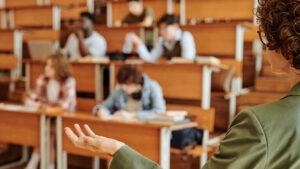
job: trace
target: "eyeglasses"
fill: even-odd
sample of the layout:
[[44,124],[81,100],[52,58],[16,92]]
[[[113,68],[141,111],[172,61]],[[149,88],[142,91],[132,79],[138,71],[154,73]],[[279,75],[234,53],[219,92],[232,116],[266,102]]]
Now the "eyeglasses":
[[262,44],[266,46],[266,47],[270,46],[268,44],[268,42],[265,37],[262,37],[262,34],[260,30],[256,32],[258,33],[261,43],[262,41]]

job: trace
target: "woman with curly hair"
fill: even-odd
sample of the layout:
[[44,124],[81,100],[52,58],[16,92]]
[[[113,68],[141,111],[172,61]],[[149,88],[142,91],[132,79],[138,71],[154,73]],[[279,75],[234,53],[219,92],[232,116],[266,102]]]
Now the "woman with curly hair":
[[[254,107],[239,113],[233,122],[225,137],[220,144],[219,152],[215,153],[203,168],[206,169],[300,169],[300,153],[299,149],[300,139],[300,42],[300,0],[260,0],[257,12],[258,19],[260,26],[259,34],[264,45],[266,45],[268,57],[274,72],[285,73],[289,75],[290,82],[292,89],[284,98],[275,102]],[[66,128],[66,132],[75,145],[87,149],[108,153],[114,156],[111,165],[111,169],[160,169],[158,165],[143,157],[121,142],[103,137],[97,136],[85,125],[88,136],[82,135],[78,137],[74,134],[70,128]],[[78,133],[82,132],[77,124],[75,127]]]

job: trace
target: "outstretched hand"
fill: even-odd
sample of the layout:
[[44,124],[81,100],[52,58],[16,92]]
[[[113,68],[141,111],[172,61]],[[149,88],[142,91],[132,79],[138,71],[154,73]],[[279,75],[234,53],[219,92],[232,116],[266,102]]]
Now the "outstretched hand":
[[88,150],[99,153],[107,154],[113,156],[114,156],[117,151],[123,146],[125,145],[125,144],[119,141],[101,136],[96,135],[90,128],[89,126],[85,124],[84,126],[85,130],[85,134],[82,130],[81,127],[77,124],[74,125],[77,134],[74,133],[71,128],[67,127],[65,128],[65,132],[69,139],[71,140],[75,147],[76,147]]

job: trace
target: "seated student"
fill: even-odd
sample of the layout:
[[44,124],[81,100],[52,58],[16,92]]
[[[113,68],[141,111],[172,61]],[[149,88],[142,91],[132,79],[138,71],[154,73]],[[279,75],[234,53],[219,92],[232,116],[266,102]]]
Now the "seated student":
[[[45,72],[37,79],[35,88],[30,92],[25,100],[25,105],[27,106],[39,108],[40,107],[45,107],[49,106],[60,107],[66,110],[71,111],[75,111],[76,102],[76,98],[75,79],[72,77],[71,70],[68,60],[65,55],[59,54],[50,55],[46,60]],[[35,148],[30,160],[25,169],[37,169],[40,157],[40,152],[38,148]],[[55,150],[54,145],[55,141],[55,137],[51,137],[51,157],[49,169],[54,169],[55,155]]]
[[162,90],[158,83],[150,79],[147,75],[143,74],[140,68],[136,65],[125,64],[121,67],[117,75],[117,79],[119,84],[116,89],[103,104],[100,104],[95,107],[93,113],[98,116],[104,118],[110,115],[134,119],[140,119],[140,120],[151,117],[156,113],[162,113],[166,111],[165,102],[163,95]]
[[152,25],[154,20],[154,15],[152,9],[148,7],[144,7],[143,4],[142,0],[128,0],[128,4],[129,14],[124,18],[122,22],[121,21],[117,21],[115,22],[115,26],[120,27],[118,26],[129,24],[138,24],[143,27],[148,27]]
[[[138,54],[144,61],[149,62],[154,62],[161,57],[165,57],[169,60],[173,57],[181,57],[187,59],[195,59],[196,53],[194,38],[190,32],[182,31],[179,26],[179,17],[175,15],[165,14],[158,22],[159,31],[161,36],[157,43],[151,51],[149,52],[143,42],[138,36],[133,33],[129,33],[126,38],[126,42],[124,46],[128,46],[132,47],[132,45],[127,45],[131,42],[136,45]],[[123,49],[123,51],[130,51],[130,49]]]
[[106,40],[100,34],[95,31],[94,32],[94,27],[95,19],[93,15],[87,12],[82,12],[80,16],[80,24],[79,22],[78,28],[74,33],[70,34],[68,38],[65,46],[62,50],[63,53],[69,56],[71,60],[75,60],[80,58],[81,57],[90,56],[88,55],[95,57],[101,57],[105,56],[107,47],[106,42]]

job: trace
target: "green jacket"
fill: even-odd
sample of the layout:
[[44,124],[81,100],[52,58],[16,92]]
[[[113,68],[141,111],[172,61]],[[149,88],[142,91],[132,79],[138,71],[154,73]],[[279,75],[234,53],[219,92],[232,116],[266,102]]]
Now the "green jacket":
[[[293,87],[291,91],[287,96],[276,102],[257,106],[240,113],[233,122],[225,137],[221,142],[219,150],[206,164],[203,169],[300,169],[300,83],[299,83]],[[159,169],[158,166],[137,154],[132,152],[129,148],[125,148],[114,158],[111,169]],[[126,155],[126,158],[121,158],[122,154]],[[127,168],[128,164],[132,164]],[[124,168],[120,166],[124,164]]]

